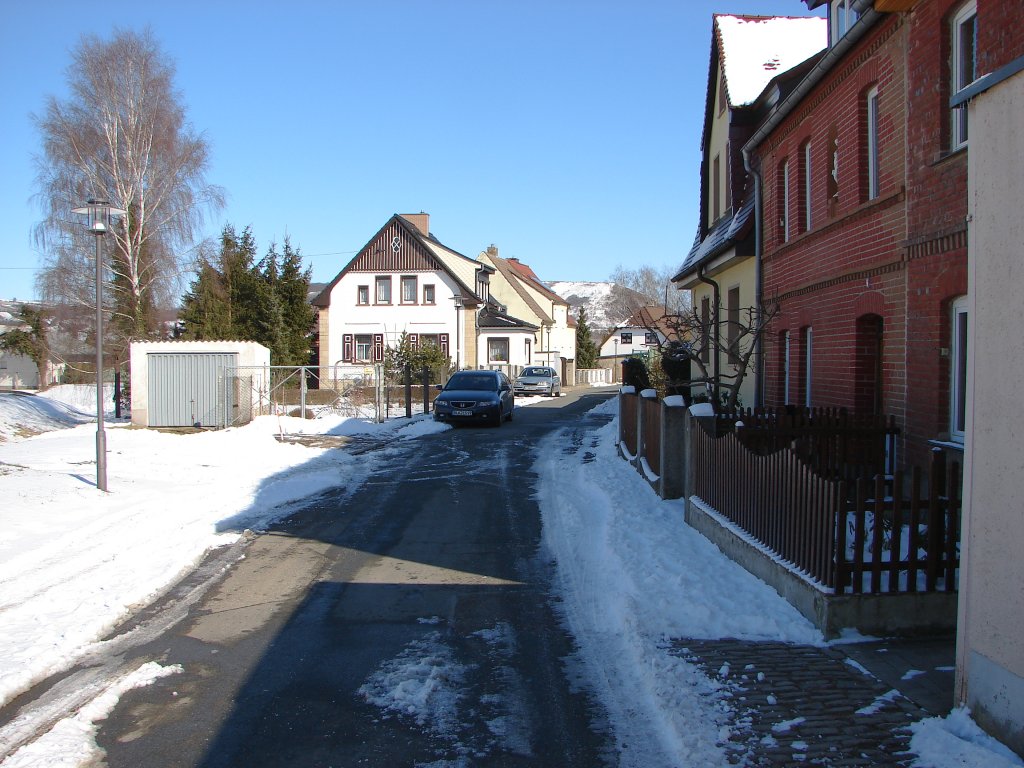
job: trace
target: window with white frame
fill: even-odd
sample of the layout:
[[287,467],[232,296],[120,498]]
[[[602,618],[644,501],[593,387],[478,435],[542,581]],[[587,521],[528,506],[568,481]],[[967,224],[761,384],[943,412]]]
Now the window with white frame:
[[800,360],[802,369],[799,381],[800,395],[799,399],[803,407],[811,407],[812,399],[813,342],[813,327],[807,326],[801,329],[801,341],[802,347]]
[[375,280],[375,303],[380,304],[391,304],[391,276],[378,276]]
[[415,304],[417,300],[417,278],[414,276],[401,276],[401,303],[406,304]]
[[830,41],[831,45],[835,45],[841,38],[845,36],[856,22],[860,14],[854,8],[854,0],[831,0],[828,12],[829,19]]
[[355,360],[360,361],[370,361],[372,354],[372,335],[355,335]]
[[802,158],[803,167],[801,177],[803,209],[803,223],[804,231],[810,231],[812,227],[812,205],[813,201],[811,192],[812,188],[812,166],[811,143],[809,138],[803,145]]
[[509,363],[509,339],[500,337],[489,337],[487,341],[488,359],[488,363]]
[[967,376],[968,314],[967,297],[961,297],[952,303],[950,360],[951,364],[950,377],[950,439],[959,442],[964,442],[966,423],[966,392]]
[[781,371],[782,401],[783,405],[790,405],[790,399],[791,352],[791,335],[789,330],[786,330],[781,333],[780,342],[780,347],[781,359],[780,357]]
[[879,196],[879,175],[880,171],[879,158],[879,95],[877,86],[871,88],[866,94],[866,124],[865,128],[866,152],[866,166],[867,176],[866,195],[869,200]]
[[790,221],[789,216],[790,198],[789,194],[790,180],[790,172],[789,161],[788,158],[781,163],[779,177],[779,226],[780,236],[783,242],[787,242],[790,238]]
[[[961,8],[954,16],[952,26],[951,53],[952,95],[955,95],[972,83],[976,78],[977,50],[977,19],[976,4],[973,0]],[[963,104],[953,109],[950,138],[950,149],[957,149],[966,145],[968,138],[968,121],[967,105]]]

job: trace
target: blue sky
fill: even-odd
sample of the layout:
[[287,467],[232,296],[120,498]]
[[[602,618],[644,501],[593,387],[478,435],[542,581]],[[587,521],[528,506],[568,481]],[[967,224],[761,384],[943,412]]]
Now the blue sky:
[[0,298],[31,299],[40,258],[30,235],[41,214],[35,204],[33,159],[41,145],[30,114],[41,114],[47,95],[64,96],[70,52],[83,32],[109,37],[114,28],[150,28],[177,67],[177,81],[192,124],[213,148],[208,180],[227,190],[228,206],[206,224],[206,235],[216,236],[225,223],[252,228],[261,253],[288,234],[318,281],[329,281],[393,213],[429,212],[432,231],[442,242],[472,258],[493,242],[504,257],[519,257],[546,280],[605,280],[617,266],[678,266],[696,233],[700,134],[713,12],[808,15],[801,0],[686,2],[682,0],[528,0],[513,3],[460,0],[298,0],[292,3],[222,0],[152,3],[116,0],[90,5],[61,0],[27,3],[3,0],[0,33],[0,200],[6,225],[0,233]]

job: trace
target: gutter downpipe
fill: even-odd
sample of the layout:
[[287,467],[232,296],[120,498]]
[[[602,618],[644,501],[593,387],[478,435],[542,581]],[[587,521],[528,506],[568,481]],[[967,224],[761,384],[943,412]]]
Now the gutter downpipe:
[[[762,258],[763,254],[762,236],[763,218],[763,188],[760,170],[755,168],[751,160],[752,152],[810,91],[843,55],[865,35],[867,31],[882,15],[873,8],[874,0],[855,0],[853,6],[856,11],[862,14],[852,28],[826,52],[791,92],[772,111],[742,148],[745,169],[754,176],[755,185],[755,296],[760,306],[763,282]],[[757,337],[755,355],[755,399],[758,405],[763,404],[763,349],[761,337]],[[711,282],[698,271],[698,278],[706,282]],[[712,283],[715,289],[717,306],[718,285]],[[718,376],[716,365],[716,390]]]
[[[720,401],[720,366],[719,341],[719,323],[720,285],[704,274],[705,265],[702,261],[698,266],[697,276],[698,280],[711,286],[713,290],[712,316],[711,323],[714,330],[714,344],[711,349],[713,356],[713,378],[714,396]],[[713,402],[714,410],[718,412],[720,402]]]

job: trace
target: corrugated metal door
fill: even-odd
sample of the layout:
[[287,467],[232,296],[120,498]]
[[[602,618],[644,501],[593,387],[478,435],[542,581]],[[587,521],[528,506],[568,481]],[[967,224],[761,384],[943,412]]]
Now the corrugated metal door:
[[148,360],[149,425],[153,427],[174,427],[193,426],[218,427],[224,425],[225,405],[219,389],[224,370],[238,366],[238,355],[233,353],[149,353]]

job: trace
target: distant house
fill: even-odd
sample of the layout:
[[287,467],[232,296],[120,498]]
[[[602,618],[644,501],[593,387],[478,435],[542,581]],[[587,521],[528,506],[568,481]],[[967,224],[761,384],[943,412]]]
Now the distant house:
[[672,332],[666,323],[666,312],[663,306],[650,306],[637,309],[631,317],[608,333],[601,341],[599,347],[598,366],[604,368],[610,368],[612,372],[612,381],[619,381],[621,377],[620,363],[626,358],[638,355],[646,357],[657,352],[670,336]]
[[318,312],[317,330],[320,367],[361,366],[382,362],[386,348],[398,346],[403,332],[414,346],[430,343],[440,348],[459,368],[501,368],[512,372],[535,361],[540,325],[509,313],[507,305],[491,295],[495,267],[468,257],[441,243],[430,231],[428,213],[394,215],[312,301]]
[[499,256],[498,249],[493,244],[478,256],[479,262],[493,269],[490,294],[513,314],[521,318],[537,330],[535,342],[524,350],[530,364],[552,365],[558,369],[563,381],[573,381],[575,377],[576,337],[576,323],[567,301],[555,293],[543,283],[530,267],[515,258],[505,259]]
[[[748,310],[759,305],[758,266],[755,257],[755,217],[756,193],[753,175],[746,170],[741,148],[782,97],[791,91],[827,46],[826,19],[814,17],[773,17],[714,14],[702,136],[701,205],[697,238],[678,272],[672,279],[679,289],[691,291],[692,303],[714,342],[703,345],[703,361],[724,388],[736,373],[741,350],[733,348],[731,338],[719,339],[736,331],[749,314]],[[756,376],[746,375],[739,390],[742,403],[755,404]]]
[[[38,365],[27,355],[11,353],[0,349],[0,389],[39,389],[40,385]],[[15,329],[27,330],[27,326],[20,317],[21,307],[25,302],[9,301],[0,301],[0,335]],[[59,379],[61,367],[50,361],[47,367],[47,376],[46,387],[55,384]]]

